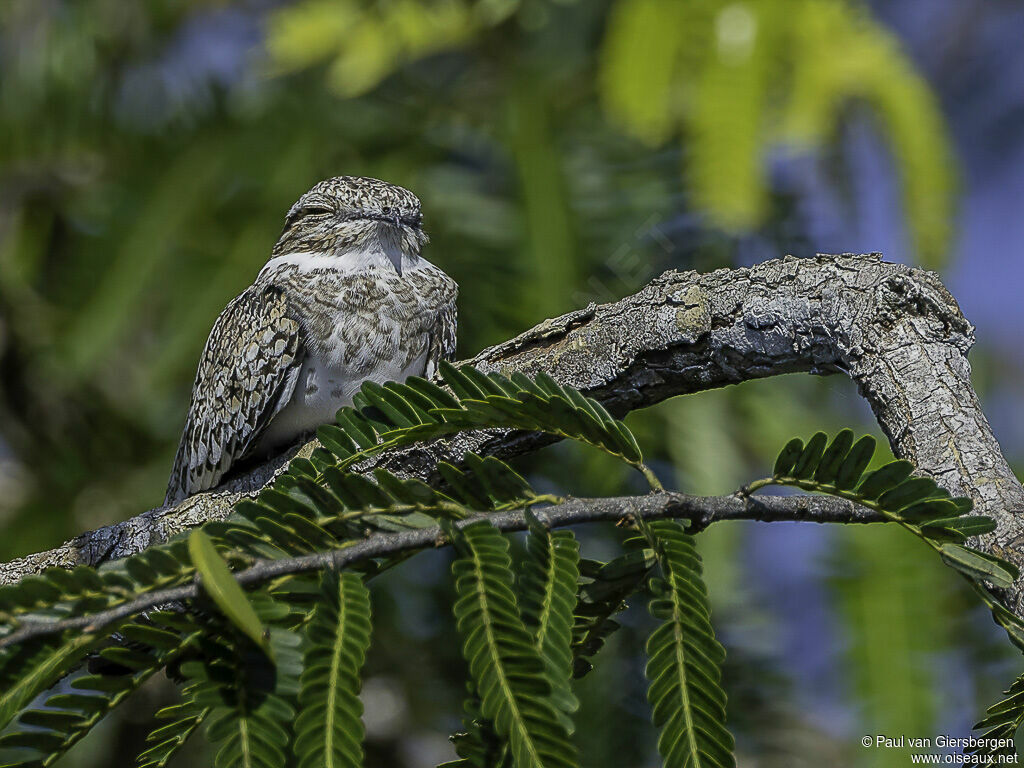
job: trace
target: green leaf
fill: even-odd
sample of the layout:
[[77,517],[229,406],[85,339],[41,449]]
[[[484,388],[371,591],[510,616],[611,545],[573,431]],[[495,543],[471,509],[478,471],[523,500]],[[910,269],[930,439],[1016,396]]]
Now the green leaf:
[[355,440],[351,437],[349,432],[341,427],[330,424],[324,424],[317,429],[317,438],[323,446],[341,458],[348,458],[363,446],[357,445]]
[[491,502],[488,508],[498,508],[504,506],[521,506],[523,502],[534,498],[535,494],[527,481],[506,463],[494,457],[481,457],[468,452],[464,458],[466,466],[477,478],[481,487],[485,490]]
[[891,462],[868,474],[856,489],[857,494],[872,501],[877,498],[883,493],[896,486],[908,477],[913,469],[913,465],[909,461],[900,460]]
[[148,735],[146,741],[153,745],[139,755],[137,761],[137,768],[165,768],[190,737],[204,721],[210,712],[210,708],[196,708],[191,698],[196,686],[186,686],[183,695],[185,700],[181,703],[162,708],[154,716],[159,720],[171,720],[167,724],[156,728]]
[[968,548],[978,556],[988,561],[1008,573],[1011,579],[1015,582],[1020,578],[1020,569],[1014,564],[1003,558],[996,555]]
[[928,537],[933,529],[953,530],[965,537],[979,536],[993,532],[996,528],[996,522],[991,518],[979,515],[932,520],[921,525],[922,532]]
[[457,598],[454,609],[464,653],[476,688],[481,694],[481,714],[493,723],[496,733],[509,742],[516,768],[558,768],[576,765],[575,751],[551,701],[552,687],[544,661],[522,619],[515,596],[510,587],[515,582],[506,539],[485,520],[465,527],[457,535],[456,544],[461,556],[453,565]]
[[960,510],[952,500],[943,498],[934,498],[917,502],[898,511],[899,519],[918,524],[933,520],[959,516]]
[[[39,766],[50,766],[82,739],[111,712],[155,673],[177,658],[186,649],[201,630],[192,625],[183,633],[175,633],[147,622],[143,623],[129,623],[120,630],[121,635],[132,642],[131,646],[115,645],[104,648],[97,654],[101,659],[130,671],[79,676],[70,685],[77,693],[58,693],[47,698],[44,710],[28,710],[19,718],[19,727],[30,730],[15,731],[0,739],[0,746],[12,745],[30,732],[40,739],[33,747],[42,753],[36,759]],[[159,622],[160,612],[153,612],[151,620]]]
[[200,575],[202,587],[226,617],[258,646],[268,650],[267,637],[263,627],[251,604],[224,560],[217,551],[212,541],[201,529],[197,528],[190,535],[188,540],[189,550],[193,563]]
[[[321,442],[341,459],[336,468],[347,467],[376,452],[467,430],[498,428],[538,431],[587,443],[607,452],[643,471],[641,452],[635,438],[623,422],[614,418],[597,402],[568,387],[563,387],[546,374],[540,373],[533,382],[520,374],[510,379],[495,372],[485,374],[469,365],[457,369],[446,361],[439,366],[440,373],[456,397],[452,397],[430,383],[417,378],[405,383],[389,382],[384,386],[368,383],[355,399],[356,408],[341,408],[337,414],[337,426],[320,429]],[[390,423],[384,424],[372,414],[371,409]]]
[[446,383],[460,400],[483,400],[486,396],[467,375],[448,361],[442,360],[439,365],[439,372]]
[[499,738],[494,731],[493,725],[480,714],[480,696],[471,682],[467,686],[469,695],[464,704],[463,724],[466,730],[451,737],[456,753],[463,759],[443,764],[454,768],[512,768],[512,757],[508,743]]
[[295,712],[289,704],[277,696],[267,695],[254,709],[236,710],[223,707],[214,709],[207,718],[207,736],[213,742],[222,744],[214,759],[214,768],[285,768],[287,761],[286,749],[289,738],[285,725],[294,720]]
[[933,479],[928,477],[913,477],[904,481],[881,495],[878,500],[879,505],[885,510],[897,511],[916,502],[932,496],[937,491],[937,485]]
[[[43,731],[21,731],[7,734],[0,738],[0,748],[25,748],[48,754],[52,754],[60,750],[61,744],[60,737],[51,732]],[[34,760],[30,765],[34,767],[41,764]]]
[[[987,745],[965,748],[964,753],[992,757],[1003,756],[1016,759],[1017,755],[1014,738],[1024,721],[1024,675],[1020,675],[1004,693],[1006,698],[989,707],[986,712],[986,717],[973,726],[973,730],[982,731],[979,738],[990,741]],[[995,746],[998,740],[1009,740],[1006,746]]]
[[799,456],[792,470],[792,476],[801,479],[807,479],[811,477],[821,460],[828,438],[824,432],[817,432],[810,439]]
[[598,653],[609,636],[619,629],[619,625],[612,617],[627,607],[625,600],[641,588],[657,561],[652,550],[636,547],[606,563],[583,559],[580,564],[582,583],[578,591],[578,597],[574,620],[573,635],[574,677],[579,678],[588,673],[592,667],[588,659]]
[[684,40],[678,27],[682,20],[677,4],[671,0],[621,0],[612,6],[600,62],[600,93],[603,105],[611,119],[642,140],[652,145],[662,144],[676,127],[672,107],[679,53]]
[[41,641],[30,641],[6,652],[0,658],[0,729],[4,729],[25,706],[69,670],[73,668],[86,652],[100,637],[94,633],[81,632],[58,638]]
[[947,543],[940,546],[940,554],[944,562],[969,577],[976,580],[987,580],[997,587],[1010,588],[1014,585],[1014,576],[998,563],[976,551],[956,544]]
[[[935,269],[942,265],[942,254],[948,249],[956,184],[956,163],[949,160],[954,155],[942,113],[933,89],[914,64],[895,33],[862,7],[850,3],[816,2],[780,8],[787,34],[778,38],[792,67],[786,71],[791,84],[781,121],[783,134],[788,143],[814,146],[830,139],[842,119],[844,106],[854,99],[872,109],[891,149],[893,160],[902,184],[903,211],[915,250],[924,268]],[[836,50],[846,51],[842,61],[833,60],[829,55]],[[856,75],[851,71],[850,62],[856,62]]]
[[378,445],[379,439],[376,428],[361,414],[352,407],[344,407],[338,410],[336,417],[338,424],[355,443],[363,450],[369,449]]
[[372,381],[365,381],[361,388],[362,393],[371,403],[382,411],[392,423],[399,427],[412,427],[428,421],[435,421],[432,417],[425,415],[423,419],[418,416],[415,408],[394,389],[385,390],[382,386]]
[[651,614],[661,622],[648,639],[646,674],[650,682],[648,694],[654,724],[660,731],[658,747],[667,768],[735,766],[733,739],[725,727],[726,697],[720,683],[724,650],[715,638],[710,621],[707,594],[701,575],[701,561],[691,538],[676,521],[657,521],[646,526],[648,538],[657,555],[665,581],[665,591],[655,587],[656,596],[650,603]]
[[853,432],[849,429],[844,429],[837,434],[825,451],[814,474],[815,481],[824,484],[833,482],[836,478],[840,466],[849,453],[853,443]]
[[528,512],[529,532],[526,543],[526,558],[523,564],[520,585],[523,619],[528,630],[533,634],[536,646],[548,667],[548,678],[552,685],[552,699],[569,734],[574,730],[570,716],[579,707],[571,688],[573,665],[572,640],[579,574],[579,544],[570,531],[549,531]]
[[482,510],[490,508],[490,500],[479,479],[446,462],[440,462],[438,466],[438,470],[444,481],[449,487],[451,495],[467,507]]
[[[209,617],[208,631],[199,645],[200,654],[180,665],[180,670],[193,687],[191,701],[196,710],[210,709],[205,721],[207,737],[219,747],[214,759],[214,768],[285,768],[290,725],[294,721],[295,711],[290,702],[298,692],[302,663],[299,634],[271,626],[267,643],[269,650],[258,647],[233,624],[217,613]],[[268,657],[273,658],[275,664],[268,668]],[[261,603],[271,599],[263,594]]]
[[429,400],[435,408],[458,408],[458,401],[454,398],[446,391],[434,383],[420,377],[410,376],[403,382],[406,387]]
[[361,720],[362,706],[358,697],[361,671],[370,641],[370,600],[368,591],[357,574],[327,572],[322,577],[321,598],[305,631],[306,647],[299,699],[300,713],[295,722],[295,752],[301,768],[357,768],[363,764],[362,740],[364,731]]
[[[476,385],[479,390],[487,397],[494,396],[503,396],[508,394],[505,385],[510,383],[505,377],[495,372],[486,374],[471,366],[462,366],[459,370]],[[542,372],[538,374],[538,381],[540,376],[547,375]],[[511,391],[515,391],[514,386]]]
[[849,490],[856,486],[874,454],[876,443],[875,439],[869,435],[865,435],[856,442],[838,468],[834,484],[838,489]]
[[410,385],[410,381],[404,381],[405,386],[399,389],[399,385],[394,382],[385,382],[384,389],[390,393],[394,393],[410,406],[413,410],[418,423],[423,424],[436,423],[436,418],[431,414],[432,410],[438,407],[438,403]]

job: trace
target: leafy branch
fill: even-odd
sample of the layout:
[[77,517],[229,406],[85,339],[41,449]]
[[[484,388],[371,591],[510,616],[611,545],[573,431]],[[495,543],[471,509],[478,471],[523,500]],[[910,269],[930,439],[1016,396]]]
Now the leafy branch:
[[558,438],[567,438],[595,447],[624,462],[641,472],[653,489],[661,489],[661,483],[643,462],[642,454],[634,436],[621,421],[611,416],[599,401],[584,396],[572,387],[563,387],[542,371],[533,380],[518,372],[509,378],[495,372],[485,374],[470,366],[458,369],[446,361],[440,363],[440,375],[454,395],[437,385],[419,377],[410,377],[403,383],[390,382],[382,386],[371,382],[364,384],[352,407],[342,408],[338,414],[338,424],[321,426],[317,434],[322,444],[334,454],[339,468],[347,468],[383,451],[468,430],[494,428],[544,432]]
[[[966,546],[967,537],[991,531],[992,521],[969,513],[970,500],[952,498],[928,477],[911,477],[912,465],[897,461],[865,474],[875,443],[843,430],[831,443],[823,433],[787,444],[770,476],[726,497],[696,497],[662,490],[626,426],[594,402],[542,375],[530,380],[444,366],[442,373],[449,389],[416,378],[404,384],[367,385],[334,424],[321,429],[325,449],[292,462],[287,472],[255,499],[239,502],[230,518],[101,569],[51,570],[0,590],[1,727],[90,652],[115,670],[76,681],[89,694],[51,696],[43,710],[28,710],[0,744],[32,751],[29,762],[51,764],[153,673],[173,666],[182,689],[182,703],[161,711],[140,765],[164,766],[200,726],[218,747],[215,766],[284,766],[293,752],[301,765],[359,766],[362,761],[359,685],[371,629],[367,581],[424,548],[454,547],[455,615],[469,672],[466,732],[453,737],[462,759],[452,765],[576,766],[573,680],[588,673],[627,598],[646,593],[658,625],[647,644],[650,705],[666,766],[733,766],[720,671],[724,650],[715,637],[693,536],[714,522],[738,519],[897,523],[921,538],[969,581],[1016,641],[1024,629],[987,588],[1017,578],[1012,565]],[[440,463],[437,487],[378,468],[366,476],[354,470],[360,462],[386,448],[492,427],[542,432],[600,449],[642,473],[654,490],[645,496],[581,499],[535,492],[527,480],[500,459],[467,453],[460,464]],[[631,531],[622,554],[605,563],[582,559],[574,534],[557,528],[607,520]],[[826,495],[785,497],[750,495],[769,485],[789,485]],[[521,562],[513,563],[504,533],[529,530]]]
[[[959,572],[982,602],[989,608],[995,621],[1003,628],[1014,645],[1024,651],[1024,622],[1003,604],[992,589],[1009,589],[1020,576],[1019,568],[1004,559],[978,550],[965,544],[969,537],[985,535],[995,530],[995,521],[985,515],[972,515],[973,501],[967,497],[953,498],[930,477],[912,476],[913,465],[906,461],[892,461],[871,472],[865,473],[874,453],[876,441],[868,435],[854,443],[852,430],[842,430],[830,443],[823,432],[816,433],[805,445],[798,437],[791,440],[779,454],[771,477],[750,483],[740,491],[745,496],[770,485],[785,485],[846,499],[875,511],[909,531],[933,549],[947,565]],[[985,740],[1011,738],[1024,720],[1024,689],[1019,679],[1007,692],[1009,698],[989,709],[987,717],[976,725],[974,729],[986,729]],[[993,756],[1014,753],[1012,747],[988,745],[967,751]]]
[[[801,521],[827,523],[878,523],[885,519],[869,510],[860,510],[855,505],[827,499],[809,499],[798,497],[769,497],[745,499],[734,496],[706,497],[669,492],[662,492],[639,497],[574,498],[552,506],[533,510],[533,515],[546,527],[555,528],[598,522],[626,522],[672,518],[688,520],[699,530],[717,522],[734,520],[781,521]],[[352,567],[371,560],[452,545],[445,530],[439,525],[421,529],[375,534],[338,549],[301,556],[259,560],[249,567],[233,572],[233,577],[242,587],[253,587],[286,576]],[[114,608],[92,614],[50,621],[25,621],[19,628],[0,638],[0,651],[14,647],[28,640],[90,627],[101,628],[160,605],[198,598],[203,593],[200,586],[191,582],[181,586],[144,593]],[[508,511],[470,517],[454,523],[456,529],[484,519],[500,531],[509,533],[528,530],[531,521],[525,511]]]
[[793,438],[778,455],[772,476],[749,484],[739,491],[746,496],[769,485],[785,485],[846,499],[873,510],[912,533],[937,553],[945,563],[959,572],[991,612],[996,622],[1006,630],[1011,641],[1024,651],[1024,622],[1004,606],[990,588],[1011,588],[1020,575],[1019,569],[1007,560],[978,550],[965,544],[969,537],[985,535],[995,530],[995,521],[985,515],[972,515],[973,501],[965,497],[954,498],[930,477],[911,476],[914,466],[906,460],[892,461],[871,472],[865,472],[874,454],[875,439],[865,435],[854,443],[852,430],[841,430],[830,443],[825,433],[817,432],[805,445],[800,438]]

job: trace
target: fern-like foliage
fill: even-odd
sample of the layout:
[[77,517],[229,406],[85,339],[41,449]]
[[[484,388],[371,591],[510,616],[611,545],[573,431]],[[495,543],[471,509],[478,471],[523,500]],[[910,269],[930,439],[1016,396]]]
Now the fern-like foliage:
[[311,462],[297,459],[273,487],[262,491],[256,499],[238,502],[232,520],[204,525],[205,531],[237,552],[255,559],[288,557],[335,549],[366,535],[367,530],[400,531],[436,525],[439,519],[461,519],[476,511],[514,509],[552,499],[535,493],[527,481],[501,460],[467,453],[460,468],[443,462],[438,468],[447,485],[442,492],[415,478],[401,478],[379,467],[369,477],[325,464],[318,471]]
[[1008,757],[1016,758],[1017,754],[1014,738],[1024,721],[1024,675],[1020,675],[1004,693],[1006,698],[989,707],[986,712],[986,717],[973,726],[974,730],[981,731],[979,738],[987,743],[965,749],[965,753],[977,755],[981,758],[991,758],[991,764],[996,764],[996,759]]
[[272,664],[263,649],[253,644],[244,634],[222,625],[216,637],[207,635],[200,644],[202,658],[182,664],[181,671],[195,686],[192,701],[195,707],[210,710],[205,718],[206,734],[210,741],[219,747],[214,760],[215,768],[276,768],[286,766],[291,724],[295,717],[295,709],[291,701],[298,690],[298,679],[303,667],[298,635],[282,630],[270,630]]
[[[766,154],[780,141],[800,148],[834,141],[845,104],[860,100],[878,116],[882,133],[890,142],[903,187],[905,208],[915,246],[930,267],[937,265],[948,244],[953,200],[953,153],[935,97],[894,34],[857,4],[841,0],[766,0],[741,7],[723,0],[689,3],[674,0],[615,0],[609,7],[600,54],[597,89],[608,118],[626,132],[655,147],[682,133],[687,141],[685,172],[694,197],[714,222],[732,229],[749,229],[762,222],[767,210]],[[534,8],[530,3],[453,0],[440,4],[419,1],[361,6],[354,0],[303,0],[274,12],[268,23],[268,53],[279,71],[292,71],[327,62],[327,85],[346,98],[367,92],[404,64],[441,51],[464,48],[516,12]],[[848,53],[838,61],[830,54],[837,46]]]
[[295,751],[301,768],[357,768],[362,765],[362,706],[358,698],[360,675],[370,639],[370,606],[369,593],[358,575],[329,573],[323,576],[321,596],[312,619],[305,629],[305,656],[299,698],[300,713],[295,724]]
[[[6,727],[34,698],[70,672],[90,650],[99,652],[100,657],[121,666],[125,673],[118,677],[88,676],[75,681],[87,692],[71,698],[50,697],[46,707],[62,715],[31,714],[21,723],[33,730],[13,730],[1,744],[36,750],[36,761],[48,766],[102,720],[103,715],[174,656],[166,646],[171,640],[152,629],[150,647],[141,638],[133,651],[120,646],[100,650],[109,632],[72,633],[29,641],[0,652],[0,728]],[[193,573],[183,541],[170,545],[155,547],[128,560],[110,564],[98,570],[80,566],[70,571],[54,568],[0,589],[0,637],[15,631],[23,625],[85,615],[130,599],[139,592],[179,585]],[[146,625],[135,623],[123,628],[126,637],[138,636],[148,631]],[[187,632],[176,636],[177,649],[188,643]],[[51,726],[40,725],[46,719]]]
[[[460,466],[441,464],[444,491],[379,469],[369,477],[345,469],[352,464],[322,451],[311,461],[295,460],[285,475],[255,499],[240,502],[229,521],[209,524],[188,543],[178,540],[102,568],[53,569],[0,590],[0,615],[8,632],[29,624],[106,610],[149,592],[184,585],[201,573],[202,583],[218,609],[253,646],[261,645],[265,627],[255,620],[247,598],[238,589],[230,572],[259,561],[329,551],[376,530],[386,532],[418,528],[484,511],[520,508],[557,499],[536,494],[519,474],[499,459],[467,454]],[[189,674],[183,703],[159,713],[167,722],[152,734],[150,749],[140,758],[142,765],[164,765],[202,721],[213,739],[225,742],[218,761],[251,760],[277,763],[288,742],[272,725],[272,716],[284,711],[275,692],[249,689],[252,664],[229,665],[231,642],[221,647],[207,642],[202,653],[192,653],[180,669]],[[107,662],[121,657],[130,673],[117,677],[91,676],[105,702],[56,698],[46,704],[54,713],[30,714],[5,743],[33,750],[28,759],[52,763],[148,677],[174,660],[159,654],[126,649],[122,640],[100,654]],[[345,424],[352,444],[364,455],[379,449],[380,435],[398,429],[381,418],[402,422],[407,432],[387,439],[414,440],[393,392],[400,392],[418,407],[410,411],[418,422],[445,421],[422,415],[424,404],[449,409],[456,416],[440,430],[447,434],[482,423],[461,401],[435,385],[413,381],[406,391],[367,387]],[[101,633],[30,641],[0,654],[0,676],[4,676],[0,713],[8,721],[107,636]],[[545,381],[546,390],[531,381],[525,401],[562,408],[553,418],[522,417],[517,426],[539,425],[563,435],[582,435],[598,417],[605,422],[585,440],[614,450],[628,431],[579,395]],[[301,629],[319,600],[313,576],[297,575],[278,580],[261,596],[278,614],[270,624],[271,631]],[[209,612],[177,614],[172,626],[140,623],[129,632],[167,633],[182,649],[209,629]],[[466,395],[502,383],[510,391],[520,391],[509,380],[448,370],[453,385]],[[552,637],[565,635],[549,602],[537,616],[546,651],[556,658]],[[277,746],[254,754],[253,728],[261,724]],[[563,651],[559,711],[573,709],[573,698],[567,687]],[[365,565],[370,573],[388,565],[387,561]],[[564,588],[549,595],[565,601]],[[83,713],[73,709],[77,703],[89,710]]]
[[[686,175],[694,198],[717,224],[737,232],[760,224],[769,209],[764,154],[779,141],[798,147],[818,146],[834,140],[844,103],[860,100],[876,113],[900,174],[909,228],[918,254],[930,267],[940,264],[949,242],[953,183],[950,143],[935,98],[894,35],[858,4],[839,0],[770,0],[739,6],[724,1],[682,3],[671,0],[619,0],[613,5],[600,60],[599,91],[608,116],[630,134],[655,147],[680,134],[687,138]],[[725,28],[750,30],[750,35],[723,36]],[[838,45],[848,54],[839,61],[828,54]]]
[[545,664],[534,638],[524,623],[512,586],[515,582],[506,539],[488,523],[482,521],[463,528],[456,536],[456,545],[461,555],[453,566],[457,596],[454,611],[473,682],[480,695],[480,713],[492,723],[497,734],[509,744],[516,768],[570,767],[576,764],[575,751],[559,718]]
[[442,764],[437,768],[512,768],[512,756],[508,742],[498,737],[491,722],[482,715],[480,709],[480,697],[471,681],[467,686],[470,692],[464,703],[464,731],[452,735],[451,740],[460,759]]
[[[251,591],[241,590],[233,574],[263,561],[325,553],[377,532],[388,534],[562,500],[535,492],[524,478],[499,459],[467,454],[459,465],[439,464],[440,489],[378,468],[368,476],[352,470],[354,463],[383,449],[469,430],[494,427],[540,431],[594,446],[651,475],[629,430],[595,402],[545,376],[508,378],[445,365],[443,373],[448,389],[416,378],[402,385],[365,385],[352,408],[340,411],[337,425],[322,430],[326,449],[292,462],[287,472],[254,499],[239,502],[229,520],[206,524],[201,531],[99,569],[52,570],[0,590],[1,635],[46,622],[107,611],[150,593],[199,581],[202,596],[177,609],[106,625],[94,634],[69,633],[16,645],[0,653],[0,673],[6,686],[0,697],[0,713],[12,717],[91,651],[104,666],[77,681],[83,693],[53,695],[42,710],[24,713],[19,728],[2,743],[25,750],[29,764],[52,764],[145,680],[165,668],[181,683],[182,701],[160,711],[139,766],[165,766],[200,726],[217,746],[215,766],[277,766],[287,764],[293,751],[300,765],[359,765],[362,754],[358,704],[359,674],[369,635],[369,602],[359,574],[289,573]],[[467,765],[572,766],[576,758],[569,737],[577,704],[570,682],[615,626],[611,617],[643,582],[648,568],[632,554],[592,569],[581,579],[578,543],[570,533],[549,531],[527,512],[531,530],[516,581],[504,537],[485,523],[448,531],[463,556],[456,565],[457,617],[471,671],[465,733],[454,739]],[[403,555],[364,562],[357,567],[369,577],[403,560]]]
[[875,449],[875,440],[866,435],[854,443],[851,430],[842,430],[831,442],[823,431],[816,433],[805,445],[800,438],[793,438],[778,455],[772,477],[747,485],[747,492],[772,484],[787,485],[849,499],[877,511],[916,535],[934,549],[944,562],[966,578],[1014,644],[1024,651],[1024,622],[1000,603],[985,584],[1000,588],[1011,588],[1021,573],[1015,565],[1001,558],[978,550],[965,544],[969,537],[987,534],[995,530],[995,521],[986,516],[970,514],[974,503],[967,497],[954,498],[928,476],[911,476],[914,466],[906,460],[893,461],[865,474]]
[[483,0],[455,0],[441,4],[412,2],[363,6],[352,0],[343,0],[326,4],[306,1],[274,11],[268,30],[268,51],[276,66],[283,71],[300,69],[326,61],[330,62],[328,86],[341,96],[357,96],[373,88],[404,63],[461,46],[472,37],[503,21],[517,9],[518,2],[490,3]]
[[364,384],[352,407],[339,410],[337,425],[328,425],[317,430],[319,439],[339,460],[339,466],[347,467],[379,451],[472,429],[503,428],[543,432],[589,444],[611,454],[646,473],[641,452],[634,437],[621,421],[612,417],[600,403],[568,387],[563,387],[546,374],[540,373],[533,380],[517,372],[510,378],[492,372],[486,374],[470,366],[457,368],[444,361],[439,365],[442,377],[455,396],[433,383],[413,376],[404,383]]
[[162,708],[153,716],[158,720],[171,721],[154,729],[147,737],[147,742],[153,745],[138,755],[137,768],[164,768],[204,722],[210,711],[210,707],[198,707],[194,701],[194,695],[201,684],[193,683],[183,687],[181,703]]
[[[370,637],[369,579],[411,556],[411,547],[450,543],[456,548],[454,616],[469,670],[463,732],[452,736],[460,768],[570,768],[577,764],[573,719],[578,705],[572,682],[587,673],[629,598],[646,590],[657,626],[647,643],[649,699],[665,766],[729,766],[734,764],[719,673],[724,652],[713,634],[694,538],[677,522],[633,520],[623,553],[604,563],[583,558],[572,532],[547,530],[539,508],[565,499],[535,492],[528,481],[499,459],[468,454],[458,464],[440,463],[438,487],[379,468],[364,476],[353,465],[381,450],[471,430],[494,428],[537,431],[597,447],[644,473],[653,488],[659,487],[627,428],[596,403],[544,376],[512,378],[444,365],[446,388],[415,378],[405,384],[367,385],[335,424],[321,430],[325,448],[299,460],[254,499],[240,501],[229,518],[100,569],[49,570],[0,591],[0,727],[22,715],[0,744],[18,752],[19,765],[52,765],[146,680],[164,669],[181,689],[181,701],[156,713],[157,725],[137,763],[144,768],[167,766],[190,737],[201,729],[216,746],[215,767],[360,766],[363,758],[359,680]],[[854,500],[912,531],[968,579],[1015,642],[1024,647],[1024,624],[987,589],[1016,580],[1015,567],[967,546],[967,537],[992,531],[990,519],[969,515],[970,501],[952,498],[905,462],[893,462],[866,474],[875,443],[844,430],[831,442],[823,433],[786,445],[771,476],[746,489],[781,483]],[[37,696],[74,670],[89,655],[89,672],[70,681],[74,692],[51,695],[39,709],[24,711]],[[1016,689],[1008,702],[992,710],[981,727],[1015,728],[1020,721]],[[488,519],[529,530],[514,568],[509,541]],[[364,552],[339,574],[335,553],[356,544]],[[404,543],[391,550],[381,544],[391,536]]]
[[0,727],[5,727],[39,694],[46,690],[62,676],[69,673],[74,667],[100,639],[99,635],[85,633],[77,635],[29,641],[8,651],[0,662]]
[[583,677],[594,667],[589,659],[599,652],[609,635],[619,629],[620,625],[613,617],[625,608],[627,598],[637,592],[646,582],[655,561],[653,550],[635,548],[605,563],[587,559],[582,560],[580,566],[581,577],[573,627],[573,674],[575,678]]
[[652,598],[649,611],[660,623],[648,640],[646,674],[650,682],[648,694],[655,726],[661,730],[658,747],[667,768],[722,768],[736,765],[732,756],[733,740],[726,728],[726,696],[720,685],[721,665],[726,653],[716,639],[711,625],[706,588],[703,583],[701,560],[690,537],[679,523],[672,521],[657,521],[641,527],[649,545],[655,552],[663,578],[651,580]]
[[[540,430],[595,445],[638,466],[642,458],[631,433],[598,404],[542,375],[533,380],[518,375],[511,379],[466,368],[459,371],[445,363],[444,374],[455,395],[421,378],[382,387],[368,383],[357,399],[358,409],[342,409],[337,426],[322,429],[324,441],[335,452],[319,451],[310,459],[294,459],[287,472],[255,499],[238,502],[231,520],[204,525],[204,531],[227,555],[232,569],[257,561],[320,552],[364,536],[368,530],[394,531],[433,525],[440,518],[458,519],[474,512],[519,508],[558,499],[536,494],[524,478],[499,459],[467,454],[459,467],[444,463],[437,467],[446,485],[443,491],[379,468],[369,477],[346,469],[358,460],[383,449],[469,429],[500,426]],[[99,569],[51,570],[0,589],[0,620],[9,632],[26,623],[85,614],[110,608],[147,592],[178,586],[194,579],[196,569],[185,541],[175,541]],[[21,646],[18,659],[8,667],[13,677],[25,677],[28,647]],[[28,684],[25,694],[30,700],[41,688]],[[38,676],[44,688],[50,679],[43,672]],[[4,669],[4,656],[0,658],[0,677]]]
[[851,430],[842,430],[831,442],[823,432],[816,433],[805,445],[798,437],[791,440],[778,456],[772,478],[748,485],[751,490],[769,484],[787,485],[849,499],[878,511],[934,545],[946,562],[972,578],[988,579],[998,586],[1012,586],[1014,577],[1009,564],[962,545],[969,537],[992,532],[996,526],[992,519],[981,515],[969,515],[974,503],[968,498],[953,498],[929,476],[911,476],[914,466],[906,460],[892,461],[869,473],[864,471],[872,459],[876,443],[872,437],[864,436],[854,443]]
[[522,614],[525,625],[533,635],[536,646],[548,669],[548,679],[552,686],[552,698],[566,731],[571,734],[573,730],[571,716],[580,706],[571,688],[573,668],[572,634],[579,576],[579,545],[572,533],[567,531],[548,531],[532,515],[526,544],[527,550],[520,579],[519,591],[522,596]]
[[125,643],[101,649],[96,657],[116,669],[116,674],[90,674],[77,677],[70,683],[76,692],[50,696],[42,709],[31,709],[22,713],[18,721],[19,729],[0,737],[0,747],[20,747],[32,750],[36,753],[20,764],[50,766],[79,741],[112,710],[122,702],[157,671],[176,661],[199,636],[198,630],[184,635],[159,626],[162,613],[156,613],[145,621],[133,622],[122,627],[119,633]]

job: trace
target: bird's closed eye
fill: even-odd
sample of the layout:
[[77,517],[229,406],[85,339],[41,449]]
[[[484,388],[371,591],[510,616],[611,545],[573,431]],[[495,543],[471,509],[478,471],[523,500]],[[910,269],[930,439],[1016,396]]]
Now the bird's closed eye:
[[285,224],[285,230],[292,228],[300,221],[309,218],[315,219],[333,215],[334,210],[324,205],[314,205],[305,206],[296,211],[287,218]]
[[333,209],[320,205],[311,205],[301,209],[299,213],[300,217],[331,215],[334,213]]

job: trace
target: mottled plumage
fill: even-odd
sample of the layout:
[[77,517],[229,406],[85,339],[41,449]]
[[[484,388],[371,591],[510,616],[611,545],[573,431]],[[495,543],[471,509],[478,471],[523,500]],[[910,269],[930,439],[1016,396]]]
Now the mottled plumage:
[[272,256],[252,285],[230,303],[216,320],[200,361],[189,412],[167,490],[166,504],[214,486],[239,460],[265,456],[332,418],[338,407],[349,403],[363,381],[401,380],[410,375],[432,375],[439,360],[453,357],[456,331],[456,283],[419,255],[426,238],[421,229],[419,200],[408,190],[373,179],[341,177],[318,183],[292,207]]

